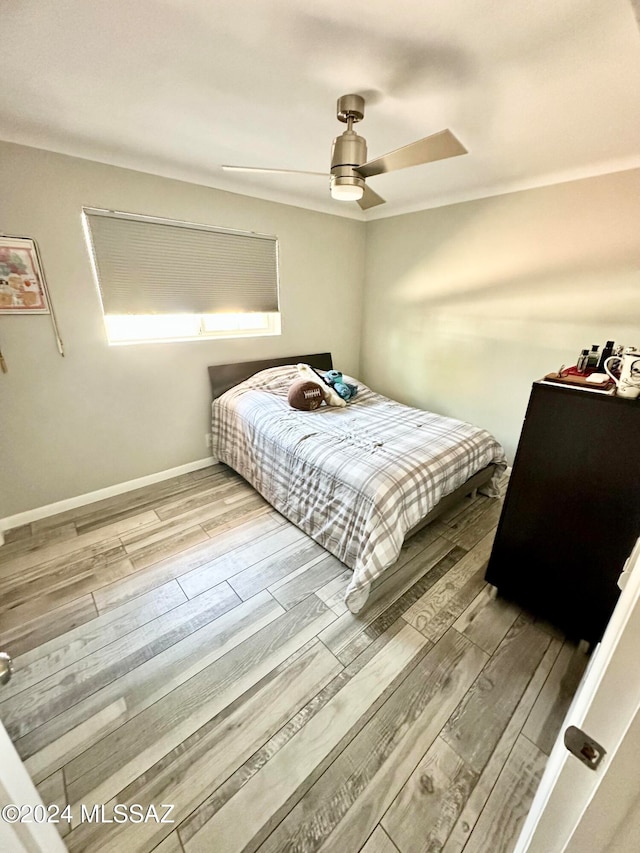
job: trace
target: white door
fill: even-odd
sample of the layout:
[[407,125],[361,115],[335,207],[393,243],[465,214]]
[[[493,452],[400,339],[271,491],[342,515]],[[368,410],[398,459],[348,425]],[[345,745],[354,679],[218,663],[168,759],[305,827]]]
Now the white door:
[[[65,853],[66,847],[53,824],[46,822],[48,816],[41,799],[6,731],[0,720],[0,850],[4,853]],[[0,659],[0,682],[7,663]]]
[[[639,539],[619,581],[622,592],[601,643],[594,653],[553,749],[514,853],[634,853],[640,848],[636,831],[640,823],[640,613],[640,543]],[[605,749],[606,754],[596,769],[586,766],[565,748],[563,735],[568,726],[576,726]]]

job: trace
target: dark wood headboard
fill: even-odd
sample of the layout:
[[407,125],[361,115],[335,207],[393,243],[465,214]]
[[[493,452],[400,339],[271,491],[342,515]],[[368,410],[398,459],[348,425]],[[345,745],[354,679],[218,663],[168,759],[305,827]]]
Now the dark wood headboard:
[[291,364],[295,365],[300,362],[308,364],[319,370],[331,370],[333,367],[331,353],[316,353],[290,356],[257,361],[235,363],[209,366],[208,371],[214,400],[236,385],[262,370],[272,367]]

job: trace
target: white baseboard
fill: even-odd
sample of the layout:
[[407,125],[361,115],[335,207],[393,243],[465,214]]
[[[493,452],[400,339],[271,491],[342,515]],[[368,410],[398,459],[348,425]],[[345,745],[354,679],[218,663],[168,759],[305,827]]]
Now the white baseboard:
[[4,544],[4,531],[20,526],[72,509],[118,495],[181,475],[214,465],[217,460],[211,456],[169,469],[77,496],[0,519],[0,545]]

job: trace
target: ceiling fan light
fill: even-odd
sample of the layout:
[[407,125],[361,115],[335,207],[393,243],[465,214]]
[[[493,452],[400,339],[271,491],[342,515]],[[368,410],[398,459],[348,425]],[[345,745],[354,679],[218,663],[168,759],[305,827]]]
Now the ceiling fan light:
[[364,190],[362,186],[350,184],[339,184],[335,182],[331,184],[331,196],[333,199],[347,201],[357,201],[362,198]]

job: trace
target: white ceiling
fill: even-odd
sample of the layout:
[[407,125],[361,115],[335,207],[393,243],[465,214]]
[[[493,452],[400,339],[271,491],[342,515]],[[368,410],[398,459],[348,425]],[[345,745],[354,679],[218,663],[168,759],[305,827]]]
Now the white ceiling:
[[[356,218],[373,218],[640,165],[640,37],[630,0],[318,0],[164,0],[15,0],[0,4],[0,138],[37,147]],[[219,168],[226,163],[328,172],[332,139],[345,128],[335,118],[336,97],[354,91],[367,97],[366,116],[356,129],[366,137],[371,158],[449,126],[470,151],[469,155],[368,179],[372,188],[389,201],[363,215],[355,204],[330,200],[327,180],[305,176],[229,174]]]

